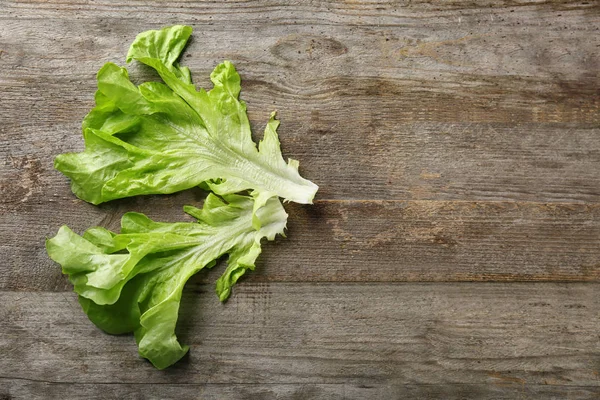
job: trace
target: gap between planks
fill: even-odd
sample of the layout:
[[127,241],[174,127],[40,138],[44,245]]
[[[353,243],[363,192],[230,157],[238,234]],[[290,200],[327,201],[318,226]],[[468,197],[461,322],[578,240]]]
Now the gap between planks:
[[488,200],[484,199],[480,200],[460,199],[406,199],[333,199],[318,199],[314,200],[313,204],[326,203],[375,203],[379,204],[390,203],[463,203],[486,204],[530,204],[566,206],[571,205],[575,205],[579,206],[584,205],[590,205],[594,206],[600,204],[600,200],[596,201],[546,201],[524,200]]
[[[479,288],[484,285],[488,286],[547,285],[577,286],[582,285],[600,285],[600,281],[570,280],[529,280],[514,281],[508,280],[504,281],[498,280],[467,280],[445,281],[324,281],[287,280],[283,281],[241,281],[233,289],[231,300],[227,301],[233,301],[236,289],[242,290],[246,289],[251,290],[277,286],[295,286],[299,285],[317,287],[330,286],[334,287],[342,285],[347,286],[410,286],[414,287],[423,286],[461,286],[477,284]],[[26,296],[27,293],[38,294],[44,294],[73,293],[72,288],[64,290],[46,290],[12,289],[0,288],[0,294],[13,293],[21,293],[25,295],[15,300],[17,302]],[[183,291],[197,293],[214,291],[214,283],[196,283],[189,281]],[[227,304],[226,300],[223,304]]]

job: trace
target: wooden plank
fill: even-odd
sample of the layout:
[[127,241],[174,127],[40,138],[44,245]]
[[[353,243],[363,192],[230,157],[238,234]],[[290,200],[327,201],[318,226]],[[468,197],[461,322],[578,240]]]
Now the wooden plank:
[[406,398],[425,400],[443,399],[450,400],[463,400],[467,398],[503,400],[553,398],[576,400],[597,399],[600,394],[600,387],[581,387],[546,385],[518,385],[514,384],[500,385],[389,385],[378,384],[357,386],[344,384],[157,384],[136,383],[116,384],[102,384],[56,383],[20,380],[0,379],[0,398],[11,399],[61,398],[86,400],[103,399],[154,399],[161,400],[199,398],[206,400],[217,400],[228,399],[232,400],[311,399],[327,400],[402,399]]
[[594,394],[599,386],[600,347],[598,309],[598,284],[558,284],[554,283],[496,284],[257,284],[241,286],[227,304],[221,304],[209,286],[185,291],[178,328],[178,336],[191,347],[189,356],[164,373],[138,357],[132,336],[107,336],[92,325],[80,309],[73,294],[0,292],[0,368],[2,379],[16,382],[22,379],[49,383],[108,384],[131,383],[164,384],[271,384],[294,385],[305,384],[388,385],[458,385],[457,394],[473,385],[486,385],[534,392],[541,385],[557,385],[559,394],[564,386]]
[[[345,282],[428,281],[600,281],[600,204],[556,204],[499,202],[391,201],[319,201],[314,206],[286,205],[289,214],[288,237],[265,244],[255,272],[250,273],[242,281],[257,282]],[[59,266],[47,258],[43,242],[44,238],[53,236],[61,224],[67,224],[80,233],[93,225],[102,225],[118,231],[120,218],[125,211],[140,211],[160,221],[177,221],[189,219],[179,208],[186,203],[199,204],[203,195],[201,190],[171,196],[139,198],[100,207],[95,207],[84,202],[50,198],[40,204],[24,206],[18,213],[0,215],[0,234],[4,239],[1,247],[5,260],[0,278],[0,288],[12,290],[70,291],[71,287],[61,275]],[[224,270],[219,266],[207,273],[201,272],[193,281],[199,283],[213,283]]]
[[[379,130],[383,137],[373,138],[374,142],[365,143],[358,134],[352,139],[344,139],[342,131],[324,140],[306,134],[302,139],[292,137],[293,128],[281,130],[285,156],[302,160],[301,173],[321,186],[316,199],[361,200],[379,199],[390,200],[465,200],[565,202],[598,202],[600,198],[600,153],[599,128],[569,128],[565,126],[536,125],[512,126],[426,123],[405,126],[401,132],[390,133],[396,128],[390,125]],[[7,161],[0,176],[4,197],[2,203],[19,204],[52,194],[66,197],[69,193],[68,180],[52,168],[52,160],[56,155],[82,147],[82,139],[77,126],[80,122],[73,122],[69,127],[49,126],[43,138],[32,138],[37,130],[24,127],[11,129],[17,136],[9,143],[7,134],[0,152]],[[327,119],[333,127],[336,116]],[[27,179],[15,186],[15,179]]]
[[[196,35],[183,62],[191,67],[197,83],[206,86],[210,70],[223,59],[235,61],[244,79],[243,97],[248,101],[251,119],[259,129],[273,108],[280,111],[282,144],[286,155],[300,159],[303,173],[321,186],[320,199],[493,200],[598,202],[600,198],[599,83],[597,77],[600,37],[594,33],[600,18],[589,6],[552,4],[530,5],[512,13],[513,5],[496,10],[472,10],[470,5],[450,7],[423,25],[425,4],[394,10],[384,4],[385,12],[366,4],[354,6],[371,22],[354,26],[341,23],[352,8],[336,3],[328,13],[316,6],[301,6],[292,25],[286,12],[266,3],[251,7],[240,5],[233,14],[228,6],[207,5],[206,11],[186,17],[196,28]],[[52,15],[52,19],[5,19],[0,26],[0,84],[2,156],[10,158],[1,177],[6,187],[23,172],[11,164],[37,163],[45,192],[63,192],[67,182],[52,170],[52,157],[58,153],[82,148],[78,125],[91,106],[95,73],[106,60],[122,63],[129,43],[138,32],[158,25],[143,18],[151,10],[138,3],[138,20],[102,19],[103,13],[129,10],[118,2],[99,5],[81,3],[81,17],[99,18],[80,24]],[[314,12],[339,22],[311,25]],[[382,19],[384,12],[408,22],[387,26]],[[9,195],[7,201],[18,202],[25,199],[28,189]],[[40,3],[35,15],[57,12]],[[29,9],[21,7],[9,16],[26,17]],[[192,18],[217,19],[211,26]],[[494,18],[493,23],[482,23],[483,18]],[[23,6],[7,2],[6,8]],[[144,77],[152,76],[134,67]],[[57,9],[74,6],[67,2]],[[32,110],[25,119],[23,110]],[[277,23],[264,23],[269,17]]]
[[[277,0],[212,2],[191,0],[176,0],[166,5],[159,0],[140,0],[124,3],[117,0],[105,0],[100,3],[92,0],[68,1],[50,4],[43,0],[5,0],[2,5],[7,18],[57,18],[79,20],[98,18],[114,18],[133,19],[139,17],[154,23],[170,19],[202,22],[208,24],[228,24],[235,25],[268,22],[273,25],[292,24],[302,21],[314,25],[325,24],[351,26],[415,26],[419,20],[431,25],[442,22],[457,25],[478,23],[499,24],[510,24],[523,19],[527,21],[532,14],[542,16],[544,22],[560,21],[568,12],[593,16],[597,8],[592,2],[578,2],[566,0],[557,0],[541,3],[534,0],[525,0],[518,3],[504,1],[456,2],[433,3],[426,1],[403,2],[391,1],[352,1],[326,0],[318,2],[282,2]],[[458,14],[463,16],[460,22],[455,19]],[[453,26],[458,30],[462,26]]]

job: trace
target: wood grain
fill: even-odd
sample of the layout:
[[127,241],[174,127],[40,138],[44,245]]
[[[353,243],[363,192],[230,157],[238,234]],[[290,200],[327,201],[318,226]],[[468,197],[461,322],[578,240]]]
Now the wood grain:
[[[600,320],[598,316],[600,271],[600,12],[595,1],[280,1],[274,0],[211,2],[187,1],[0,0],[0,399],[204,398],[209,399],[546,399],[595,399],[600,397]],[[42,242],[65,223],[79,232],[95,224],[116,229],[124,211],[141,211],[158,220],[179,221],[183,204],[201,204],[206,194],[196,189],[173,195],[127,199],[95,207],[73,198],[66,179],[51,167],[55,154],[82,149],[79,124],[92,105],[96,71],[108,60],[122,64],[129,44],[138,32],[177,23],[193,25],[195,34],[181,62],[191,68],[196,85],[206,87],[211,69],[225,58],[234,62],[243,78],[242,92],[255,131],[260,132],[271,110],[277,109],[281,120],[280,134],[284,155],[301,160],[301,173],[321,186],[315,206],[285,205],[290,215],[288,237],[265,245],[257,269],[238,284],[228,304],[219,304],[212,286],[223,267],[195,276],[186,288],[177,334],[192,347],[189,357],[167,371],[157,371],[138,357],[132,336],[105,336],[86,319],[59,268],[46,257]],[[129,69],[137,83],[157,77],[135,63]]]
[[410,384],[406,385],[388,384],[353,385],[349,384],[187,384],[131,384],[101,384],[55,383],[24,380],[0,379],[0,396],[12,399],[62,398],[87,400],[110,399],[120,400],[124,398],[135,400],[155,399],[160,400],[176,400],[192,398],[200,398],[204,400],[252,400],[259,399],[263,400],[286,399],[298,400],[307,399],[336,400],[393,399],[403,399],[407,398],[425,400],[443,399],[452,400],[463,400],[467,398],[489,398],[500,400],[554,398],[577,400],[596,400],[600,394],[600,389],[592,386],[581,387],[548,385],[424,385]]
[[[322,186],[319,195],[321,199],[486,200],[553,201],[598,201],[600,197],[599,85],[598,73],[600,36],[596,34],[600,19],[588,6],[532,5],[511,13],[513,7],[477,11],[454,8],[436,11],[446,16],[435,19],[419,14],[422,5],[397,11],[405,23],[385,25],[381,10],[374,10],[377,18],[362,10],[369,23],[354,25],[335,23],[312,24],[313,12],[336,20],[348,12],[342,5],[325,14],[319,5],[299,7],[296,25],[277,21],[290,15],[269,2],[255,7],[246,4],[211,6],[198,14],[162,16],[160,24],[144,18],[153,8],[139,7],[136,20],[104,19],[105,8],[129,13],[127,6],[109,2],[99,7],[96,3],[78,3],[86,22],[51,15],[47,18],[5,18],[0,26],[2,56],[0,60],[0,101],[3,105],[2,129],[11,146],[2,146],[3,156],[35,159],[48,174],[44,178],[52,191],[66,183],[51,170],[51,160],[57,153],[82,148],[78,125],[92,104],[95,73],[106,60],[122,63],[129,44],[138,32],[173,22],[190,22],[197,30],[184,58],[198,84],[206,87],[209,73],[218,62],[230,58],[243,76],[243,97],[247,100],[253,124],[260,130],[271,110],[278,109],[282,120],[281,135],[285,155],[300,159],[304,174]],[[57,12],[43,4],[36,4],[35,15]],[[143,79],[153,76],[134,65],[134,75]],[[27,121],[22,121],[23,108],[35,110]],[[212,18],[209,25],[193,18]],[[14,174],[6,173],[5,183],[14,179]],[[72,5],[61,3],[58,9]]]
[[[260,282],[393,282],[416,281],[598,281],[600,277],[600,204],[584,204],[430,201],[317,201],[314,206],[286,205],[289,215],[288,236],[265,244],[255,272],[251,272],[241,281]],[[79,201],[62,200],[43,203],[19,212],[17,217],[6,214],[0,217],[0,232],[5,238],[1,248],[10,261],[0,278],[0,288],[25,291],[71,290],[71,286],[61,274],[59,266],[48,259],[44,247],[43,238],[53,236],[61,225],[66,223],[80,233],[94,225],[106,226],[118,232],[120,218],[125,210],[142,212],[159,221],[190,220],[176,204],[199,204],[204,193],[198,190],[176,196],[141,198],[98,208]],[[203,272],[192,280],[196,283],[214,283],[224,268],[219,266],[207,273]],[[43,211],[64,203],[69,205],[44,214],[43,222],[38,220]]]
[[395,385],[480,384],[517,389],[529,385],[554,385],[579,390],[583,387],[597,387],[600,359],[598,284],[468,284],[247,284],[239,287],[235,296],[225,305],[219,302],[211,287],[201,287],[185,292],[178,329],[180,340],[191,345],[190,355],[167,371],[158,371],[136,355],[136,347],[132,336],[112,336],[102,333],[88,321],[72,293],[26,293],[0,292],[0,326],[1,348],[0,369],[3,379],[29,379],[43,383],[113,384],[135,382],[154,384],[302,384]]

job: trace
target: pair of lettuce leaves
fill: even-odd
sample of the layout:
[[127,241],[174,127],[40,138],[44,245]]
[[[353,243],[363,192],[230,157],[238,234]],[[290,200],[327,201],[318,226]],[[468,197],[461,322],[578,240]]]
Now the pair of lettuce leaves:
[[[261,251],[261,238],[273,240],[277,234],[283,235],[288,217],[278,197],[301,203],[311,203],[318,187],[298,174],[298,161],[283,159],[276,130],[279,124],[272,113],[258,148],[252,139],[245,103],[239,100],[240,78],[233,65],[226,61],[216,67],[211,76],[214,87],[209,91],[196,89],[191,80],[190,70],[176,63],[192,32],[191,27],[178,25],[139,34],[130,48],[126,61],[136,60],[154,68],[164,82],[147,82],[137,86],[130,81],[127,70],[109,62],[98,73],[98,90],[95,97],[96,107],[83,119],[84,152],[60,154],[55,160],[55,167],[70,178],[73,192],[80,198],[94,204],[134,195],[172,193],[197,186],[211,191],[200,210],[189,205],[183,209],[198,222],[172,223],[154,222],[142,214],[128,213],[122,217],[120,235],[97,226],[79,236],[64,225],[46,245],[49,256],[61,265],[73,285],[83,309],[93,323],[108,333],[117,334],[134,332],[140,354],[160,369],[168,367],[184,356],[188,349],[177,341],[175,329],[182,290],[187,280],[201,269],[213,267],[219,257],[228,254],[228,266],[216,285],[217,294],[223,302],[228,297],[234,284],[249,269],[254,269],[255,261]],[[235,194],[248,191],[249,195]]]

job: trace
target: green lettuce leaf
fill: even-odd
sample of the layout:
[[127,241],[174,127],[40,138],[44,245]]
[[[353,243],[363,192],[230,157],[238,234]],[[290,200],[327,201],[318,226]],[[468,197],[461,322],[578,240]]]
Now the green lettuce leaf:
[[79,296],[82,307],[92,322],[105,331],[112,334],[134,332],[140,355],[151,361],[156,368],[163,369],[178,361],[189,348],[180,344],[174,334],[183,287],[189,278],[203,268],[213,266],[218,258],[225,254],[229,255],[227,269],[218,282],[217,293],[222,301],[229,296],[231,288],[247,269],[254,269],[255,262],[261,251],[261,238],[273,240],[277,234],[283,234],[288,217],[277,197],[268,198],[256,209],[253,196],[225,195],[222,199],[211,193],[207,198],[202,209],[186,206],[185,211],[197,219],[197,223],[157,223],[140,213],[126,213],[122,218],[120,235],[100,227],[88,229],[82,238],[64,225],[54,238],[47,240],[46,246],[49,256],[61,265],[63,273],[67,274]]
[[177,61],[192,32],[191,27],[179,25],[140,33],[131,46],[126,61],[136,60],[156,70],[164,83],[146,82],[136,86],[130,81],[127,70],[112,63],[107,63],[98,73],[98,90],[95,97],[96,106],[86,117],[83,123],[85,150],[80,153],[61,154],[55,158],[55,167],[72,179],[72,191],[82,199],[95,204],[119,198],[145,194],[171,193],[201,185],[222,196],[247,190],[260,191],[266,199],[274,195],[299,203],[311,203],[318,187],[298,174],[298,161],[289,159],[287,163],[283,159],[276,130],[279,124],[273,113],[266,127],[263,138],[258,145],[253,141],[245,103],[239,100],[240,77],[231,63],[226,61],[216,67],[210,76],[214,87],[209,91],[196,89],[191,80],[189,69],[179,65]]

